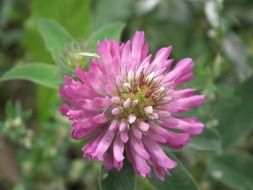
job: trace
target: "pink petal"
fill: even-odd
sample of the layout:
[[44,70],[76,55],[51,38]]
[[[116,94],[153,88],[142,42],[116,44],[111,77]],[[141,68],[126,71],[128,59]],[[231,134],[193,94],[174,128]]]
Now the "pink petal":
[[148,160],[150,156],[149,157],[149,153],[148,153],[143,145],[142,141],[141,140],[136,138],[133,134],[131,134],[130,141],[131,146],[139,155],[141,157],[146,160]]
[[168,130],[156,125],[152,125],[150,133],[149,133],[151,137],[153,136],[151,135],[156,135],[157,138],[156,139],[152,138],[152,139],[158,142],[160,142],[159,140],[159,137],[167,140],[164,141],[166,142],[162,142],[161,143],[176,149],[181,148],[190,141],[189,138],[190,138],[188,133],[178,133],[171,131]]
[[174,92],[170,93],[170,97],[171,96],[178,99],[179,98],[183,98],[188,97],[194,95],[194,94],[196,90],[192,88],[188,88],[186,89],[179,90],[173,91]]
[[106,122],[110,119],[103,113],[102,113],[98,115],[94,117],[93,116],[93,121],[97,123],[100,123],[101,124]]
[[72,123],[73,127],[72,132],[71,134],[72,138],[76,139],[80,139],[86,136],[91,134],[99,128],[100,126],[92,121],[90,118],[85,118],[87,119],[83,119],[79,121],[76,121]]
[[132,132],[136,138],[141,139],[142,137],[142,133],[137,126],[133,125],[135,126],[132,126]]
[[115,160],[119,162],[123,160],[124,158],[123,151],[124,153],[124,144],[120,138],[120,137],[118,134],[114,141],[113,146],[113,155]]
[[[130,146],[129,148],[131,153],[132,161],[132,163],[136,172],[140,174],[141,176],[146,177],[150,175],[151,169],[147,163],[146,160],[145,160],[139,156],[140,155],[136,153],[134,149]],[[129,156],[129,153],[128,154]]]
[[132,43],[132,55],[133,57],[136,61],[136,63],[140,63],[142,54],[142,51],[144,43],[144,32],[136,32],[133,38]]
[[103,131],[102,133],[101,133],[94,138],[90,140],[84,145],[82,149],[83,153],[84,158],[85,157],[92,158],[91,155],[93,153],[94,153],[99,143],[103,137],[104,135]]
[[166,154],[165,154],[161,148],[155,141],[148,137],[144,137],[143,140],[145,146],[151,157],[154,163],[155,161],[156,165],[158,165],[162,167],[171,169],[177,166],[176,162],[168,158]]
[[70,108],[69,108],[68,104],[62,104],[59,109],[62,115],[66,116],[66,115]]
[[110,128],[112,129],[116,129],[116,127],[112,127],[113,125],[117,125],[116,124],[115,122],[112,122],[109,128],[105,133],[105,134],[99,143],[97,147],[95,152],[93,153],[93,157],[94,156],[99,160],[103,160],[103,156],[106,151],[107,151],[111,144],[114,138],[115,132],[115,130],[110,130]]
[[125,122],[121,122],[119,126],[120,135],[122,142],[126,143],[128,140],[129,139],[128,134],[127,124]]
[[180,78],[186,76],[184,75],[190,74],[192,73],[193,63],[192,59],[189,58],[185,58],[185,59],[180,60],[176,65],[174,69],[168,73],[165,77],[165,84],[169,84],[167,83],[173,80],[176,81],[176,80],[180,80]]
[[149,124],[145,122],[141,121],[139,125],[139,129],[140,129],[145,132],[149,130]]
[[105,168],[105,169],[110,170],[113,168],[113,157],[110,151],[109,151],[105,153],[104,156],[103,164]]
[[160,67],[161,67],[165,66],[162,64],[166,63],[166,61],[171,52],[172,48],[172,46],[168,46],[170,47],[165,47],[158,50],[158,52],[157,52],[155,57],[151,64],[151,66],[156,66],[156,65]]
[[166,127],[175,129],[184,131],[190,134],[191,135],[195,135],[200,134],[203,130],[204,125],[201,123],[197,121],[189,120],[180,118],[171,118],[166,121],[163,122],[163,126]]
[[87,99],[80,99],[82,100],[78,100],[77,104],[82,108],[87,110],[94,111],[98,111],[99,109],[99,108],[93,100]]

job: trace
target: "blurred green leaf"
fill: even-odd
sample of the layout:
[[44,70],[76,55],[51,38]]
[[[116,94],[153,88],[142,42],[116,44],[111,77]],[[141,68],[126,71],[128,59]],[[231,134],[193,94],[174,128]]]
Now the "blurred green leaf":
[[136,181],[135,190],[156,190],[156,188],[152,186],[148,178],[144,178],[140,176],[137,175],[136,177]]
[[[128,0],[97,0],[94,4],[93,19],[94,27],[97,29],[111,22],[120,21],[126,21],[131,17],[133,13],[132,2]],[[113,5],[113,9],[112,11],[112,7]]]
[[90,0],[77,0],[73,1],[67,0],[55,0],[50,2],[42,0],[32,0],[31,3],[31,15],[25,22],[25,30],[23,42],[26,48],[32,56],[34,60],[46,61],[49,62],[50,60],[50,56],[43,45],[43,41],[39,34],[37,27],[38,21],[42,18],[49,18],[54,20],[60,23],[73,37],[78,38],[85,38],[89,33],[91,28],[90,5]]
[[170,171],[171,175],[166,177],[164,181],[159,180],[158,177],[153,174],[150,181],[158,190],[166,190],[170,189],[175,190],[199,190],[199,189],[195,181],[191,175],[183,165],[176,158],[172,153],[167,153],[169,156],[171,158],[177,162],[177,164],[178,164],[176,168]]
[[223,39],[222,43],[224,51],[229,59],[234,63],[234,66],[236,70],[236,72],[239,78],[243,80],[249,77],[252,72],[252,71],[248,63],[248,58],[249,60],[247,49],[247,47],[237,34],[232,32],[228,34],[227,34],[225,38]]
[[41,35],[43,38],[45,45],[47,49],[51,53],[53,58],[57,61],[57,57],[63,52],[66,45],[67,44],[73,42],[74,40],[71,36],[61,25],[54,21],[49,19],[41,19],[39,23],[39,31]]
[[11,11],[13,7],[13,0],[3,0],[2,2],[1,0],[0,15],[0,26],[2,27],[7,23],[9,18],[11,14]]
[[96,52],[97,42],[100,41],[104,40],[105,38],[108,39],[113,39],[119,41],[123,30],[125,26],[125,24],[120,22],[115,22],[117,23],[109,24],[101,28],[96,31],[90,36],[88,37],[87,42],[88,49],[93,52]]
[[10,100],[8,101],[7,102],[5,108],[5,115],[6,113],[5,117],[6,119],[10,119],[15,117],[15,110],[12,102]]
[[151,11],[157,7],[157,6],[160,2],[160,0],[140,0],[136,2],[136,8],[139,15],[145,14]]
[[208,169],[211,175],[218,180],[219,180],[231,187],[232,189],[237,190],[252,190],[253,188],[253,157],[244,153],[236,152],[238,153],[229,153],[215,158],[209,166]]
[[[36,116],[39,122],[44,122],[48,121],[48,119],[53,117],[54,114],[52,112],[56,113],[58,111],[55,107],[60,104],[55,103],[60,100],[57,92],[55,89],[44,87],[46,86],[37,86],[36,91],[36,104],[37,114]],[[61,83],[59,81],[58,88]],[[45,111],[46,110],[48,111]]]
[[58,65],[61,73],[64,77],[65,74],[72,74],[73,70],[70,66],[72,64],[66,64],[69,62],[70,56],[72,53],[71,51],[67,51],[68,46],[72,44],[73,44],[74,40],[72,36],[58,23],[52,20],[48,19],[41,19],[39,23],[39,31],[44,41],[46,48],[51,54],[54,60]]
[[3,74],[0,79],[0,82],[3,81],[19,79],[26,80],[48,87],[53,88],[57,88],[59,84],[57,67],[48,64],[38,63],[30,63],[32,64],[27,64],[19,66],[14,67]]
[[192,137],[192,141],[189,145],[189,147],[193,148],[197,150],[208,150],[219,151],[221,148],[221,137],[218,131],[212,128],[205,128],[202,134],[198,136],[194,137]]
[[219,109],[217,110],[216,115],[219,121],[219,124],[217,128],[220,132],[222,139],[222,144],[224,148],[228,148],[233,145],[237,143],[242,138],[253,128],[253,119],[252,115],[253,109],[253,101],[252,97],[253,91],[253,77],[252,77],[246,81],[239,86],[235,91],[235,97],[238,99],[228,97],[221,100]]
[[132,190],[134,189],[135,179],[135,175],[130,164],[125,162],[123,167],[122,170],[118,171],[112,170],[108,173],[102,168],[101,167],[99,183],[100,187],[100,190]]

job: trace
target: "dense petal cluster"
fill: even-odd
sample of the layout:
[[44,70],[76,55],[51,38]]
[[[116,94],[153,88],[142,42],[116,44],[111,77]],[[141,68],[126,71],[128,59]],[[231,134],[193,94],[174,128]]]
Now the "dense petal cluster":
[[60,89],[60,97],[67,102],[60,107],[61,113],[72,121],[72,137],[75,139],[81,139],[85,137],[89,137],[89,139],[82,149],[84,157],[88,159],[99,160],[103,162],[105,168],[110,169],[115,168],[119,171],[122,167],[126,158],[131,163],[135,171],[140,175],[145,177],[150,175],[152,167],[161,180],[172,169],[176,166],[176,162],[169,158],[163,151],[162,146],[166,146],[175,149],[181,148],[190,141],[190,136],[200,134],[203,128],[203,124],[194,117],[186,118],[181,117],[180,114],[184,113],[195,107],[200,106],[204,101],[204,95],[195,95],[195,89],[191,88],[182,89],[178,89],[179,86],[191,80],[193,76],[192,70],[193,66],[193,61],[189,57],[181,60],[173,66],[173,60],[168,58],[172,49],[171,46],[162,48],[157,52],[153,59],[148,54],[148,46],[144,40],[144,32],[136,32],[132,40],[121,44],[113,40],[106,40],[98,44],[97,54],[99,58],[93,59],[89,64],[89,71],[85,71],[81,68],[76,69],[76,79],[66,75],[64,84]]

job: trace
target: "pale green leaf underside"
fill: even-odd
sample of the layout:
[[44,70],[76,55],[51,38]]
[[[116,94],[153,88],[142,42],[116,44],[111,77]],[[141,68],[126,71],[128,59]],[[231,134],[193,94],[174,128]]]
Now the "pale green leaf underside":
[[2,75],[0,79],[0,82],[3,81],[19,79],[26,80],[48,87],[53,88],[58,88],[59,84],[58,75],[58,71],[56,66],[42,63],[30,63],[32,64],[27,64],[14,67],[9,70]]

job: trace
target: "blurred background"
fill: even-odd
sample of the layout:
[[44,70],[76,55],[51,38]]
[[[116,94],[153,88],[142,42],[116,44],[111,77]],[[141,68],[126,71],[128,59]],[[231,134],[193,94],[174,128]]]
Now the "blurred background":
[[[177,60],[184,57],[192,57],[195,62],[195,78],[188,86],[193,86],[206,95],[207,103],[203,107],[191,112],[197,114],[206,125],[206,129],[202,136],[194,137],[191,144],[175,154],[196,181],[200,190],[253,190],[253,78],[252,74],[253,52],[253,0],[247,0],[92,0],[0,0],[0,76],[12,67],[33,62],[44,62],[50,64],[55,64],[46,48],[36,26],[40,18],[50,18],[61,24],[75,39],[80,41],[84,40],[94,31],[110,23],[118,21],[125,23],[121,41],[124,41],[132,36],[136,30],[144,30],[152,52],[163,46],[172,45],[173,50],[172,56]],[[83,161],[80,150],[84,142],[70,140],[69,133],[71,128],[68,122],[61,117],[58,111],[58,107],[61,103],[56,90],[38,85],[22,80],[13,80],[0,83],[0,190],[94,190],[98,189],[98,172],[101,165],[97,162]],[[135,190],[153,190],[154,188],[147,180],[137,177]]]

